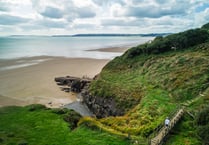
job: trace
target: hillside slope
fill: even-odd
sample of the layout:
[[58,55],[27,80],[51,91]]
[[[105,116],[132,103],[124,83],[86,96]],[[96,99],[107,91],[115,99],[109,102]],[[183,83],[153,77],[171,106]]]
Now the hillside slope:
[[[92,111],[100,118],[97,121],[108,127],[125,134],[129,134],[135,136],[148,137],[158,125],[162,123],[164,119],[180,105],[197,98],[196,100],[203,100],[196,104],[196,109],[200,109],[202,105],[207,104],[209,99],[209,95],[207,90],[209,86],[209,37],[208,30],[204,28],[190,30],[176,34],[170,35],[166,37],[156,37],[156,39],[151,42],[129,49],[124,55],[113,60],[105,66],[99,76],[92,82],[88,93],[85,93],[84,100]],[[197,136],[195,142],[198,142]],[[194,108],[191,106],[190,111]]]

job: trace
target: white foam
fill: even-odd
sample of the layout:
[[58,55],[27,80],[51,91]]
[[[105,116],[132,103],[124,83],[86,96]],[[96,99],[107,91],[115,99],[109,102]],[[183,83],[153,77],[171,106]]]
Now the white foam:
[[13,65],[2,67],[1,66],[0,71],[8,70],[20,68],[29,66],[39,64],[37,63],[25,63],[23,64]]

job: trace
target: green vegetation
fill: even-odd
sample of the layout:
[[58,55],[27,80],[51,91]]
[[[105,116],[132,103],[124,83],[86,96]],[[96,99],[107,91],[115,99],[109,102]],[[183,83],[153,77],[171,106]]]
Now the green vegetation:
[[35,105],[23,107],[10,107],[0,108],[0,144],[43,144],[98,145],[96,144],[105,145],[109,144],[114,145],[121,145],[134,144],[137,142],[141,144],[147,144],[147,139],[162,123],[166,117],[171,115],[180,106],[185,106],[186,113],[177,125],[173,128],[171,133],[168,135],[166,144],[177,144],[182,145],[187,144],[189,145],[208,144],[209,117],[208,119],[209,107],[208,108],[209,99],[209,34],[208,23],[200,29],[194,29],[164,37],[158,36],[153,41],[131,48],[121,56],[114,59],[105,66],[100,74],[91,84],[89,90],[90,94],[94,96],[113,99],[117,108],[124,112],[124,116],[111,116],[101,119],[86,117],[82,117],[73,111],[60,109],[48,109],[41,105]]
[[208,105],[201,110],[200,111],[197,116],[196,121],[197,125],[197,129],[199,137],[201,138],[204,144],[209,144],[209,114],[208,116],[209,112],[209,105]]
[[[195,99],[197,100],[201,93],[205,94],[204,98],[209,94],[205,91],[209,86],[209,35],[207,29],[194,29],[164,37],[157,37],[151,42],[134,47],[130,49],[120,57],[117,57],[105,66],[97,79],[91,83],[90,92],[95,96],[103,97],[107,98],[110,97],[115,99],[118,108],[125,111],[124,116],[116,117],[109,117],[92,121],[94,125],[101,123],[99,126],[114,129],[113,133],[120,132],[125,135],[130,134],[134,139],[140,136],[146,138],[163,122],[164,118],[174,111],[178,106]],[[187,135],[194,130],[194,134],[198,134],[198,129],[183,127],[195,122],[190,118],[185,117],[180,125],[181,131],[186,133],[182,135]],[[197,135],[193,137],[192,142],[187,144],[199,143],[201,139]],[[197,109],[199,109],[201,105],[209,101],[197,103]],[[175,141],[182,138],[181,134],[175,136]],[[190,111],[196,116],[196,112]],[[188,136],[187,139],[189,139],[193,136]]]
[[166,37],[159,36],[154,39],[151,43],[146,43],[142,45],[140,45],[129,50],[125,53],[123,57],[130,58],[132,58],[140,55],[159,54],[173,50],[182,50],[187,49],[191,47],[205,42],[208,41],[209,35],[207,29],[193,29],[187,31],[171,35],[170,35]]
[[[0,108],[0,144],[5,145],[28,145],[26,144],[35,145],[44,145],[48,144],[61,145],[99,145],[97,144],[104,145],[128,145],[130,141],[125,138],[119,137],[120,136],[115,136],[105,132],[102,132],[99,130],[88,128],[86,126],[82,125],[76,128],[77,122],[81,116],[73,111],[64,109],[48,109],[41,105],[32,105],[24,107],[15,107],[17,106],[10,107],[6,107]],[[69,120],[71,122],[65,122]]]
[[209,23],[208,23],[204,25],[203,24],[202,29],[204,29],[209,30]]

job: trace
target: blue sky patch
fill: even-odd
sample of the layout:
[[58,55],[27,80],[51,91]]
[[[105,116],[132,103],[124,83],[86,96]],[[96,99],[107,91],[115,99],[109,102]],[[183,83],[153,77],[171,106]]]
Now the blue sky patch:
[[209,3],[204,3],[204,4],[200,6],[195,9],[196,12],[201,12],[208,8],[209,8]]

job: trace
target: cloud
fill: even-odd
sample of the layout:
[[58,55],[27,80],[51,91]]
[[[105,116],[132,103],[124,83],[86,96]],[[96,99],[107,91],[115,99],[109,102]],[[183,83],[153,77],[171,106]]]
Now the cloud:
[[1,14],[3,15],[0,15],[0,25],[14,25],[27,22],[30,20],[28,19],[16,16],[9,15],[5,14]]
[[100,6],[107,2],[109,0],[92,0],[95,4],[100,5]]
[[47,19],[42,19],[44,20],[40,20],[34,23],[37,23],[35,24],[42,26],[46,28],[57,28],[64,29],[67,25],[67,23],[63,21],[58,21]]
[[92,24],[76,24],[72,27],[78,29],[84,29],[89,28],[87,29],[92,29],[96,27],[96,25]]
[[89,7],[84,7],[76,9],[75,13],[77,13],[79,17],[80,18],[89,18],[97,16],[96,15],[96,14],[93,9],[92,9]]
[[168,2],[168,0],[157,0],[155,1],[159,4],[163,4]]
[[145,25],[146,23],[147,22],[143,19],[134,19],[130,20],[126,19],[122,18],[124,19],[117,19],[114,18],[110,19],[103,19],[101,22],[102,25],[105,26],[123,26],[127,27],[138,26]]
[[100,6],[107,5],[111,5],[115,3],[122,5],[125,5],[127,3],[123,0],[92,0],[94,3]]
[[185,7],[179,6],[162,7],[159,5],[160,6],[152,5],[148,5],[146,6],[132,6],[128,7],[125,13],[126,16],[136,17],[140,17],[155,18],[159,18],[165,16],[182,15],[186,14],[186,10]]
[[209,21],[209,3],[205,0],[170,0],[172,1],[164,0],[84,0],[20,0],[0,0],[0,33],[4,30],[8,30],[8,33],[18,33],[20,32],[29,34],[30,32],[39,34],[63,32],[68,34],[73,33],[88,32],[94,33],[99,32],[130,33],[143,32],[141,33],[152,32],[177,32],[192,28],[199,27]]
[[60,9],[48,6],[49,7],[45,7],[44,11],[40,13],[41,15],[49,18],[58,19],[63,17],[63,13]]
[[9,8],[7,3],[0,2],[0,12],[3,11],[1,12],[5,12],[9,11]]

